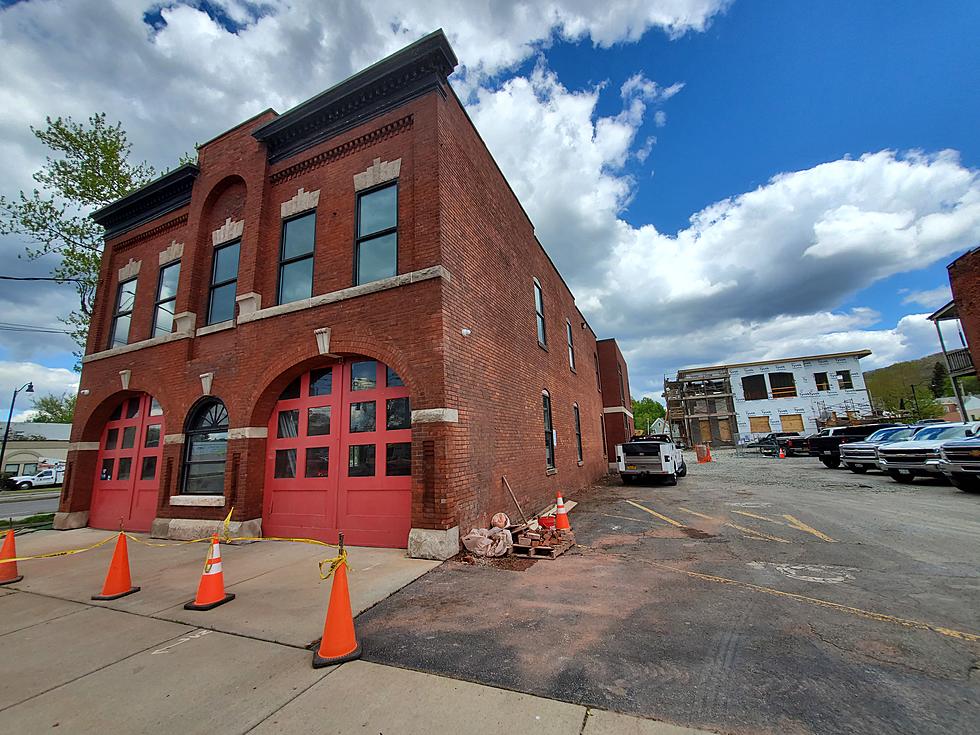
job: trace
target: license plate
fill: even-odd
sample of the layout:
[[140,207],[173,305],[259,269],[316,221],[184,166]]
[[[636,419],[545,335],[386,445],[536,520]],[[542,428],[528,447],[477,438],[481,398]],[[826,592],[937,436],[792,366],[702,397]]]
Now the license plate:
[[828,450],[824,450],[822,453],[822,454],[827,455],[831,455],[832,453],[832,452]]
[[629,470],[635,470],[637,469],[636,465],[626,465],[626,469]]

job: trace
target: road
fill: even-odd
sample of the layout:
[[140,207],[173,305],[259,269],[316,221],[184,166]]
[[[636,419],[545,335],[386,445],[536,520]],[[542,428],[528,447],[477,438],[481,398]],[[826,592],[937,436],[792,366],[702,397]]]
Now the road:
[[28,516],[41,513],[53,513],[57,511],[59,500],[59,493],[55,492],[48,497],[44,497],[22,500],[4,497],[0,502],[0,518],[15,518]]
[[724,733],[980,733],[980,498],[931,481],[902,486],[881,475],[828,470],[812,459],[739,458],[725,453],[711,464],[695,466],[676,487],[607,485],[582,495],[571,519],[580,545],[557,560],[509,567],[447,563],[358,617],[365,659]]

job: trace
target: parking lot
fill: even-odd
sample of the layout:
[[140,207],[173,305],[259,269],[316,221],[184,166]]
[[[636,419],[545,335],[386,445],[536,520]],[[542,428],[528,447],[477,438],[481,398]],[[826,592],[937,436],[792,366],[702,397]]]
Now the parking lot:
[[624,487],[614,480],[579,497],[572,521],[580,545],[557,560],[499,566],[446,563],[358,617],[365,659],[725,733],[975,733],[980,728],[980,498],[932,480],[902,486],[877,472],[860,475],[825,468],[811,457],[780,459],[717,454],[715,463],[694,466],[675,488],[653,484]]

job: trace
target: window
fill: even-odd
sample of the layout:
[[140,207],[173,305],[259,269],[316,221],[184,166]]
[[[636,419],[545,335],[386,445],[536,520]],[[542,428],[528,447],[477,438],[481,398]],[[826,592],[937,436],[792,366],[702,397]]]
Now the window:
[[176,294],[180,270],[180,262],[176,261],[160,269],[154,311],[152,337],[164,336],[173,333]]
[[354,281],[357,285],[395,276],[397,272],[397,183],[359,195],[357,205],[357,227],[355,253],[355,268]]
[[768,416],[749,416],[750,432],[753,433],[769,433],[771,430],[769,418]]
[[578,404],[573,404],[574,426],[576,439],[577,455],[578,462],[583,462],[583,449],[581,428],[580,417],[580,413]]
[[774,372],[769,374],[769,381],[773,398],[783,398],[796,397],[797,393],[793,374],[786,372]]
[[828,373],[824,372],[814,373],[815,384],[818,391],[830,391],[830,386],[828,377]]
[[768,398],[767,386],[764,375],[752,375],[746,376],[741,379],[744,396],[744,400],[764,400]]
[[606,457],[607,455],[606,442],[605,417],[603,414],[600,418],[600,432],[602,443],[602,448],[603,456]]
[[126,345],[128,342],[132,313],[134,307],[137,282],[136,278],[120,283],[117,294],[117,299],[113,317],[109,347],[110,348]]
[[376,405],[375,401],[368,401],[366,402],[352,402],[350,405],[350,432],[355,433],[374,432],[376,429]]
[[20,465],[16,463],[12,463],[4,465],[4,473],[10,474],[15,476],[19,474]]
[[[199,405],[190,416],[185,434],[185,453],[183,487],[183,494],[220,495],[224,494],[224,479],[228,437],[228,413],[223,403],[217,399],[208,399]],[[279,464],[277,457],[277,472]]]
[[350,445],[349,452],[348,477],[373,477],[375,474],[375,445]]
[[310,212],[283,222],[277,297],[279,305],[311,297],[312,289],[315,237],[315,212]]
[[207,325],[214,324],[234,319],[235,302],[240,248],[240,240],[219,247],[214,250],[212,275],[209,293],[209,304]]
[[570,321],[566,319],[567,335],[567,341],[569,365],[571,370],[575,372],[575,362],[574,347],[572,326]]
[[601,382],[599,362],[598,356],[596,352],[594,352],[595,373],[597,384],[597,388],[601,393]]
[[351,368],[351,382],[350,391],[373,390],[377,387],[377,362],[373,361],[363,361],[352,363]]
[[405,442],[403,443],[391,443],[386,445],[386,476],[411,476],[411,442]]
[[543,294],[541,286],[536,277],[533,281],[536,318],[538,343],[543,347],[547,345],[547,338],[544,311],[543,302]]
[[840,389],[845,390],[853,389],[853,383],[851,373],[849,370],[840,370],[842,371],[837,371],[836,376],[838,384]]
[[33,475],[37,474],[37,463],[25,463],[23,466],[23,475]]
[[306,457],[305,476],[316,478],[328,477],[329,467],[329,447],[311,447],[306,449]]
[[551,404],[550,395],[545,391],[542,395],[542,397],[546,458],[546,462],[548,469],[555,469],[555,433],[553,429]]
[[625,395],[625,386],[623,377],[622,366],[620,363],[617,363],[617,367],[618,375],[621,404],[622,406],[626,406]]

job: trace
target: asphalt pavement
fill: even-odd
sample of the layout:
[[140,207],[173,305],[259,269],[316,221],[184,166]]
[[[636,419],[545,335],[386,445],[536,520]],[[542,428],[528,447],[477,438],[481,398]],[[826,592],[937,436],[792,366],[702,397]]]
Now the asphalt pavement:
[[20,496],[24,493],[20,492],[0,493],[0,518],[19,518],[44,513],[53,513],[57,511],[59,502],[60,492],[30,493],[22,500]]
[[368,660],[724,733],[980,733],[980,499],[934,481],[901,486],[884,476],[827,469],[811,458],[773,459],[722,453],[713,464],[694,465],[676,487],[608,484],[572,499],[580,501],[571,518],[580,545],[557,560],[514,565],[446,563],[358,617],[361,641]]

